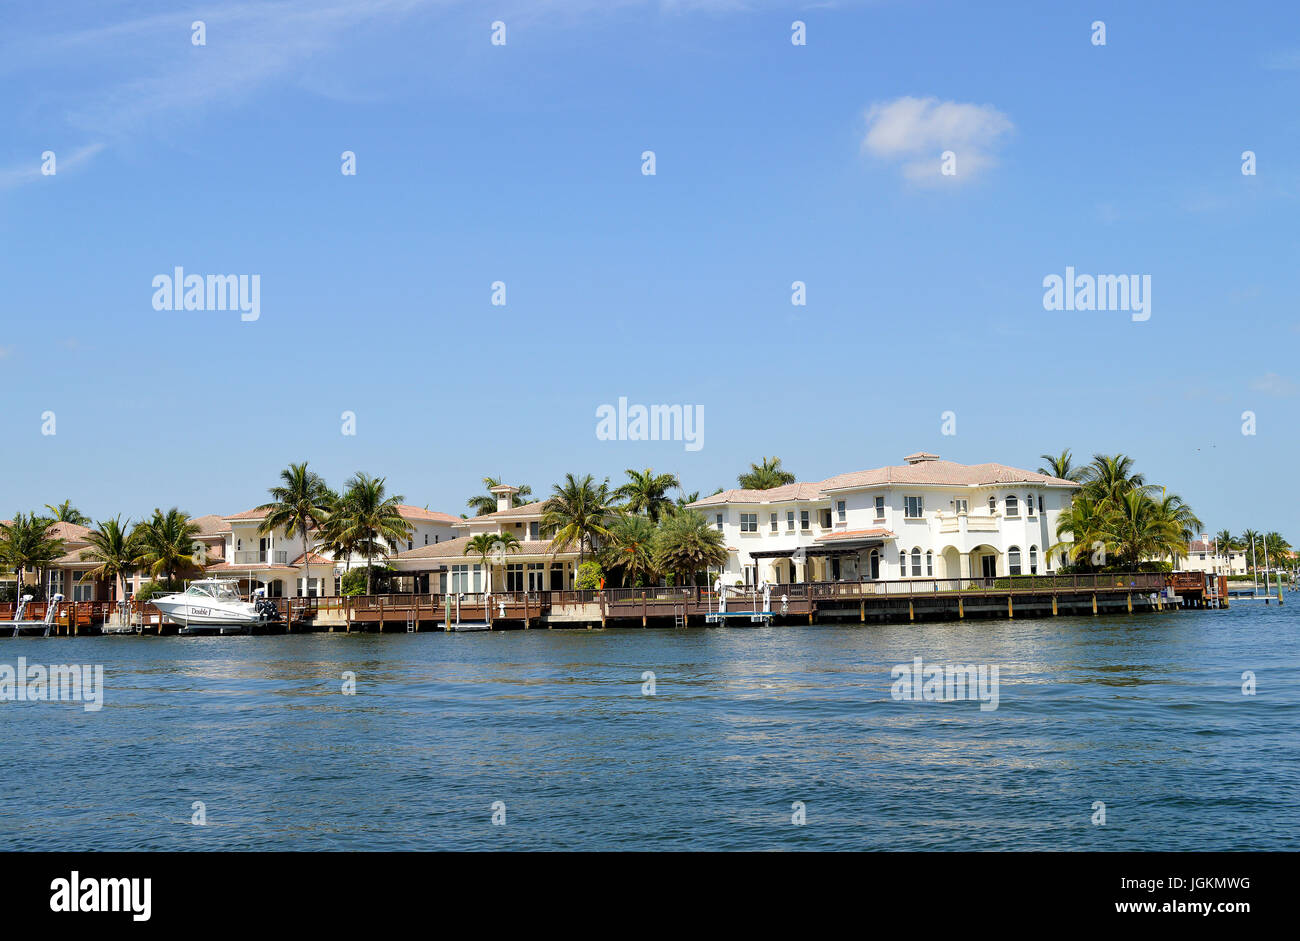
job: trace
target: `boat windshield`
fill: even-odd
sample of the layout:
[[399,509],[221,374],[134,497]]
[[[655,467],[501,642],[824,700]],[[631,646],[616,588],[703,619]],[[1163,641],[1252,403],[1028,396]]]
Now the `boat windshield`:
[[221,582],[201,582],[192,584],[186,590],[185,595],[211,598],[222,601],[240,601],[239,595],[232,584]]

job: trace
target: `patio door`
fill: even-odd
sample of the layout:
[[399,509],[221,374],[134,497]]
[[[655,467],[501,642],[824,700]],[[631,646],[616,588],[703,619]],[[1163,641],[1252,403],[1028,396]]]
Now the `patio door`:
[[981,557],[982,574],[985,579],[993,579],[996,575],[996,556],[986,555]]

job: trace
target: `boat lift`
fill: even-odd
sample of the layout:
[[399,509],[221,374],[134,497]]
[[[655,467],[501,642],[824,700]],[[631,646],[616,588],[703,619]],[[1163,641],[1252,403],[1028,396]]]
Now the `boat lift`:
[[[733,624],[739,620],[748,619],[749,623],[771,624],[775,613],[771,609],[771,586],[765,581],[759,586],[725,586],[721,574],[715,582],[714,591],[707,595],[708,608],[705,617],[706,624]],[[732,592],[739,598],[748,597],[753,603],[752,609],[745,611],[727,611],[728,594]],[[761,589],[762,608],[758,607],[759,589]],[[717,602],[716,609],[714,605],[715,595]]]
[[59,605],[65,597],[61,594],[54,594],[47,604],[44,619],[40,621],[23,619],[23,615],[33,596],[29,595],[20,596],[13,620],[5,621],[0,621],[0,629],[13,628],[12,637],[19,637],[21,632],[27,630],[41,630],[44,637],[49,637],[56,617]]

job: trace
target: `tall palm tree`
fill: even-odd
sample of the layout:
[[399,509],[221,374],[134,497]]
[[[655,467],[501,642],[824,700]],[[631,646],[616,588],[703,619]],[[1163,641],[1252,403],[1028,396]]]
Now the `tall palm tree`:
[[123,525],[120,515],[111,519],[100,521],[87,537],[90,546],[79,554],[82,560],[98,562],[97,567],[86,574],[85,578],[104,579],[113,578],[117,599],[126,598],[125,583],[142,565],[142,552],[136,540],[132,537],[129,520]]
[[691,583],[696,573],[711,567],[720,567],[726,564],[728,553],[721,533],[711,527],[703,515],[693,510],[683,510],[664,517],[659,526],[654,546],[655,565],[659,571],[674,574],[678,585]]
[[151,518],[136,524],[131,533],[131,539],[136,543],[140,553],[140,560],[154,579],[165,575],[167,583],[174,585],[177,573],[194,574],[202,572],[202,565],[192,556],[196,538],[201,528],[193,523],[188,515],[173,507],[165,514],[156,507]]
[[625,509],[630,513],[646,515],[652,522],[657,522],[664,511],[672,505],[668,494],[669,490],[680,487],[680,483],[676,475],[666,473],[655,475],[652,468],[646,468],[643,472],[628,468],[625,472],[629,480],[614,491],[614,496],[626,501]]
[[280,472],[281,483],[268,489],[272,500],[256,508],[267,514],[258,527],[258,533],[263,536],[280,530],[286,539],[296,534],[301,538],[303,549],[302,594],[306,594],[307,590],[312,533],[320,529],[328,519],[335,502],[334,495],[321,476],[308,469],[308,461],[297,464],[292,463]]
[[1226,557],[1240,547],[1237,538],[1232,535],[1229,530],[1224,529],[1218,532],[1214,537],[1214,541],[1218,554]]
[[609,534],[598,555],[602,567],[607,571],[621,573],[625,585],[632,587],[638,583],[649,584],[656,580],[658,569],[655,557],[655,549],[658,529],[650,517],[637,515],[622,515],[613,521],[609,528]]
[[[482,478],[486,493],[471,497],[467,501],[467,507],[473,510],[475,517],[497,512],[498,503],[496,494],[491,493],[491,488],[501,486],[501,479],[489,476]],[[527,485],[517,485],[517,492],[512,495],[511,502],[512,507],[518,507],[526,504],[532,493],[531,487]]]
[[22,571],[30,566],[37,574],[40,591],[44,592],[44,573],[48,565],[64,553],[64,540],[55,535],[55,520],[38,516],[34,513],[25,514],[17,513],[9,524],[0,523],[0,562],[8,566],[15,574],[17,597],[22,595]]
[[580,566],[587,551],[608,535],[608,525],[614,512],[608,478],[598,485],[590,473],[579,478],[568,472],[563,484],[553,484],[553,492],[543,505],[540,528],[553,534],[551,541],[552,553],[576,545],[578,549]]
[[676,508],[683,508],[700,499],[700,491],[697,490],[689,493],[683,491],[676,499]]
[[370,595],[372,584],[372,561],[377,557],[387,557],[388,543],[407,539],[414,527],[400,515],[399,507],[404,499],[401,495],[386,495],[386,478],[377,478],[359,471],[348,483],[346,491],[338,501],[334,511],[339,520],[331,526],[331,538],[338,543],[352,546],[366,558],[366,594]]
[[[510,532],[501,532],[499,533],[480,533],[471,538],[466,547],[465,555],[469,557],[477,556],[480,560],[485,573],[484,592],[491,592],[492,575],[490,558],[499,556],[503,558],[505,553],[520,550],[520,541]],[[492,559],[499,562],[499,559]]]
[[71,505],[70,500],[66,500],[57,505],[46,504],[45,508],[50,510],[53,520],[57,522],[66,522],[78,525],[88,526],[92,522],[90,518]]
[[1262,562],[1262,551],[1263,535],[1252,529],[1243,530],[1239,540],[1246,555],[1246,562],[1253,576],[1257,567],[1258,563]]
[[1286,561],[1289,557],[1291,546],[1277,531],[1271,531],[1262,538],[1267,554],[1270,567],[1274,570],[1285,567]]
[[1071,450],[1066,448],[1059,455],[1041,454],[1040,458],[1047,462],[1045,466],[1040,466],[1037,472],[1045,475],[1067,480],[1078,482],[1084,474],[1084,468],[1073,465]]
[[738,475],[738,483],[742,489],[765,490],[788,484],[794,483],[797,478],[795,474],[781,467],[780,457],[763,457],[760,464],[751,463],[749,471]]

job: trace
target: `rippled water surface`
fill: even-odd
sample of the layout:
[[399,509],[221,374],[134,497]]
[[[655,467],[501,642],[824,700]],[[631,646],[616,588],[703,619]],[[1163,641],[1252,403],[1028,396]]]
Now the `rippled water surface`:
[[[0,793],[0,849],[1012,849],[1296,849],[1300,832],[1300,602],[1280,608],[1243,603],[1228,611],[919,625],[375,635],[196,638],[0,638],[0,663],[101,663],[105,672],[105,706],[97,713],[66,703],[0,703],[6,785]],[[1000,705],[986,713],[974,702],[898,702],[890,697],[890,668],[919,656],[927,662],[999,665]],[[805,802],[807,825],[791,825],[793,801]],[[207,826],[190,824],[195,800],[206,804]],[[343,672],[356,673],[357,695],[341,694]],[[1258,694],[1242,695],[1242,673],[1257,676]],[[656,696],[642,695],[643,672],[656,674]],[[505,803],[506,826],[493,826],[491,806]],[[1106,804],[1106,825],[1091,823],[1096,801]]]

